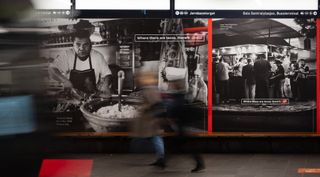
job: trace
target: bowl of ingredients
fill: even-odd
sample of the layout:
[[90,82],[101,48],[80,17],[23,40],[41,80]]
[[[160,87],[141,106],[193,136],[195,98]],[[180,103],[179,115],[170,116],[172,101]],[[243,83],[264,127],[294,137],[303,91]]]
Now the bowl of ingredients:
[[123,97],[121,100],[121,105],[119,109],[119,101],[118,97],[112,97],[107,99],[93,99],[86,102],[80,107],[80,109],[83,115],[88,121],[91,127],[97,132],[104,132],[119,131],[124,130],[128,122],[133,119],[139,116],[139,110],[142,104],[141,99],[130,97]]

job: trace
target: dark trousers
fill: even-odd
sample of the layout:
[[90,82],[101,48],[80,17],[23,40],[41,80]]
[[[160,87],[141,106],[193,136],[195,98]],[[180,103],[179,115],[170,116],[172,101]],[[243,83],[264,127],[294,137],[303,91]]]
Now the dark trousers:
[[269,93],[268,95],[269,89],[268,91],[269,87],[269,80],[267,79],[256,79],[256,98],[269,98]]
[[229,97],[229,80],[220,81],[222,80],[218,81],[217,86],[219,89],[218,88],[218,92],[220,95],[220,102],[224,101],[228,101]]
[[233,81],[234,82],[232,87],[231,85],[231,88],[235,88],[233,93],[235,94],[233,95],[236,100],[239,101],[243,98],[245,97],[245,90],[244,79],[240,76],[236,76]]
[[302,78],[301,78],[297,80],[298,100],[301,101],[305,101],[307,100],[307,96],[306,96],[308,91],[306,90],[307,80]]
[[187,106],[186,104],[179,101],[177,101],[170,107],[173,108],[168,110],[172,116],[173,120],[171,121],[175,124],[174,129],[177,135],[175,141],[175,147],[177,151],[178,152],[187,153],[191,154],[192,158],[195,162],[196,163],[196,167],[204,167],[204,161],[200,153],[201,148],[196,144],[190,144],[190,139],[194,137],[191,134],[188,129],[189,128],[195,123],[196,115],[195,107],[192,105]]
[[284,79],[280,80],[277,80],[274,85],[274,97],[277,98],[283,98],[284,96],[283,90],[284,84]]
[[[186,129],[188,126],[183,123],[179,122],[178,123],[177,137],[176,145],[178,152],[187,153],[191,154],[192,159],[193,159],[196,164],[196,167],[205,165],[205,163],[200,153],[200,147],[195,144],[191,144],[187,143],[190,142],[190,138],[192,138],[192,136]],[[189,152],[187,152],[186,148],[187,150],[188,148]]]
[[298,99],[298,91],[297,82],[293,80],[295,79],[291,78],[290,79],[290,83],[292,95],[293,100],[294,99]]

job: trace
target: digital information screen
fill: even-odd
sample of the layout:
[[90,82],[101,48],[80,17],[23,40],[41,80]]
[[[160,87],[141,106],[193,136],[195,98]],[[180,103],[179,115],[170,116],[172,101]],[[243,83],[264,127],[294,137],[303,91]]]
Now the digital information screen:
[[69,0],[45,0],[47,1],[39,0],[31,0],[32,3],[35,9],[40,10],[52,10],[57,9],[70,10],[72,5],[71,1]]
[[170,0],[160,0],[162,1],[154,0],[115,0],[89,0],[91,1],[85,0],[77,0],[75,4],[76,9],[79,10],[130,10],[170,10]]
[[260,0],[208,0],[196,0],[198,1],[190,0],[175,0],[175,9],[178,10],[318,10],[318,0],[303,0],[305,1],[297,0],[270,0],[266,1]]

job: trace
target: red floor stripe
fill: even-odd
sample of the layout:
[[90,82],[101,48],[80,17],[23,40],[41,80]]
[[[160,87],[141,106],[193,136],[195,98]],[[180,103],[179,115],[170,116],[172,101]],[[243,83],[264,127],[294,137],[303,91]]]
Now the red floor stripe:
[[90,177],[92,168],[93,160],[76,160],[56,159],[46,159],[42,161],[41,169],[40,170],[39,177]]
[[302,174],[306,173],[313,174],[320,174],[320,168],[299,168],[298,171],[298,173]]

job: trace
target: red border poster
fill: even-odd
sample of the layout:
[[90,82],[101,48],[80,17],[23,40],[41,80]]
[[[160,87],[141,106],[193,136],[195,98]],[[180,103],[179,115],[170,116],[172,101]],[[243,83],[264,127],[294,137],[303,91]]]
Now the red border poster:
[[320,123],[319,125],[320,119],[320,99],[319,95],[320,83],[320,71],[319,73],[320,63],[319,59],[320,53],[319,47],[320,33],[320,19],[317,19],[317,23],[316,24],[317,28],[316,41],[317,46],[316,51],[317,72],[317,85],[316,102],[317,106],[316,115],[316,132],[319,133],[320,133]]
[[212,19],[208,19],[208,122],[207,126],[208,128],[208,133],[210,133],[213,131],[212,128]]

